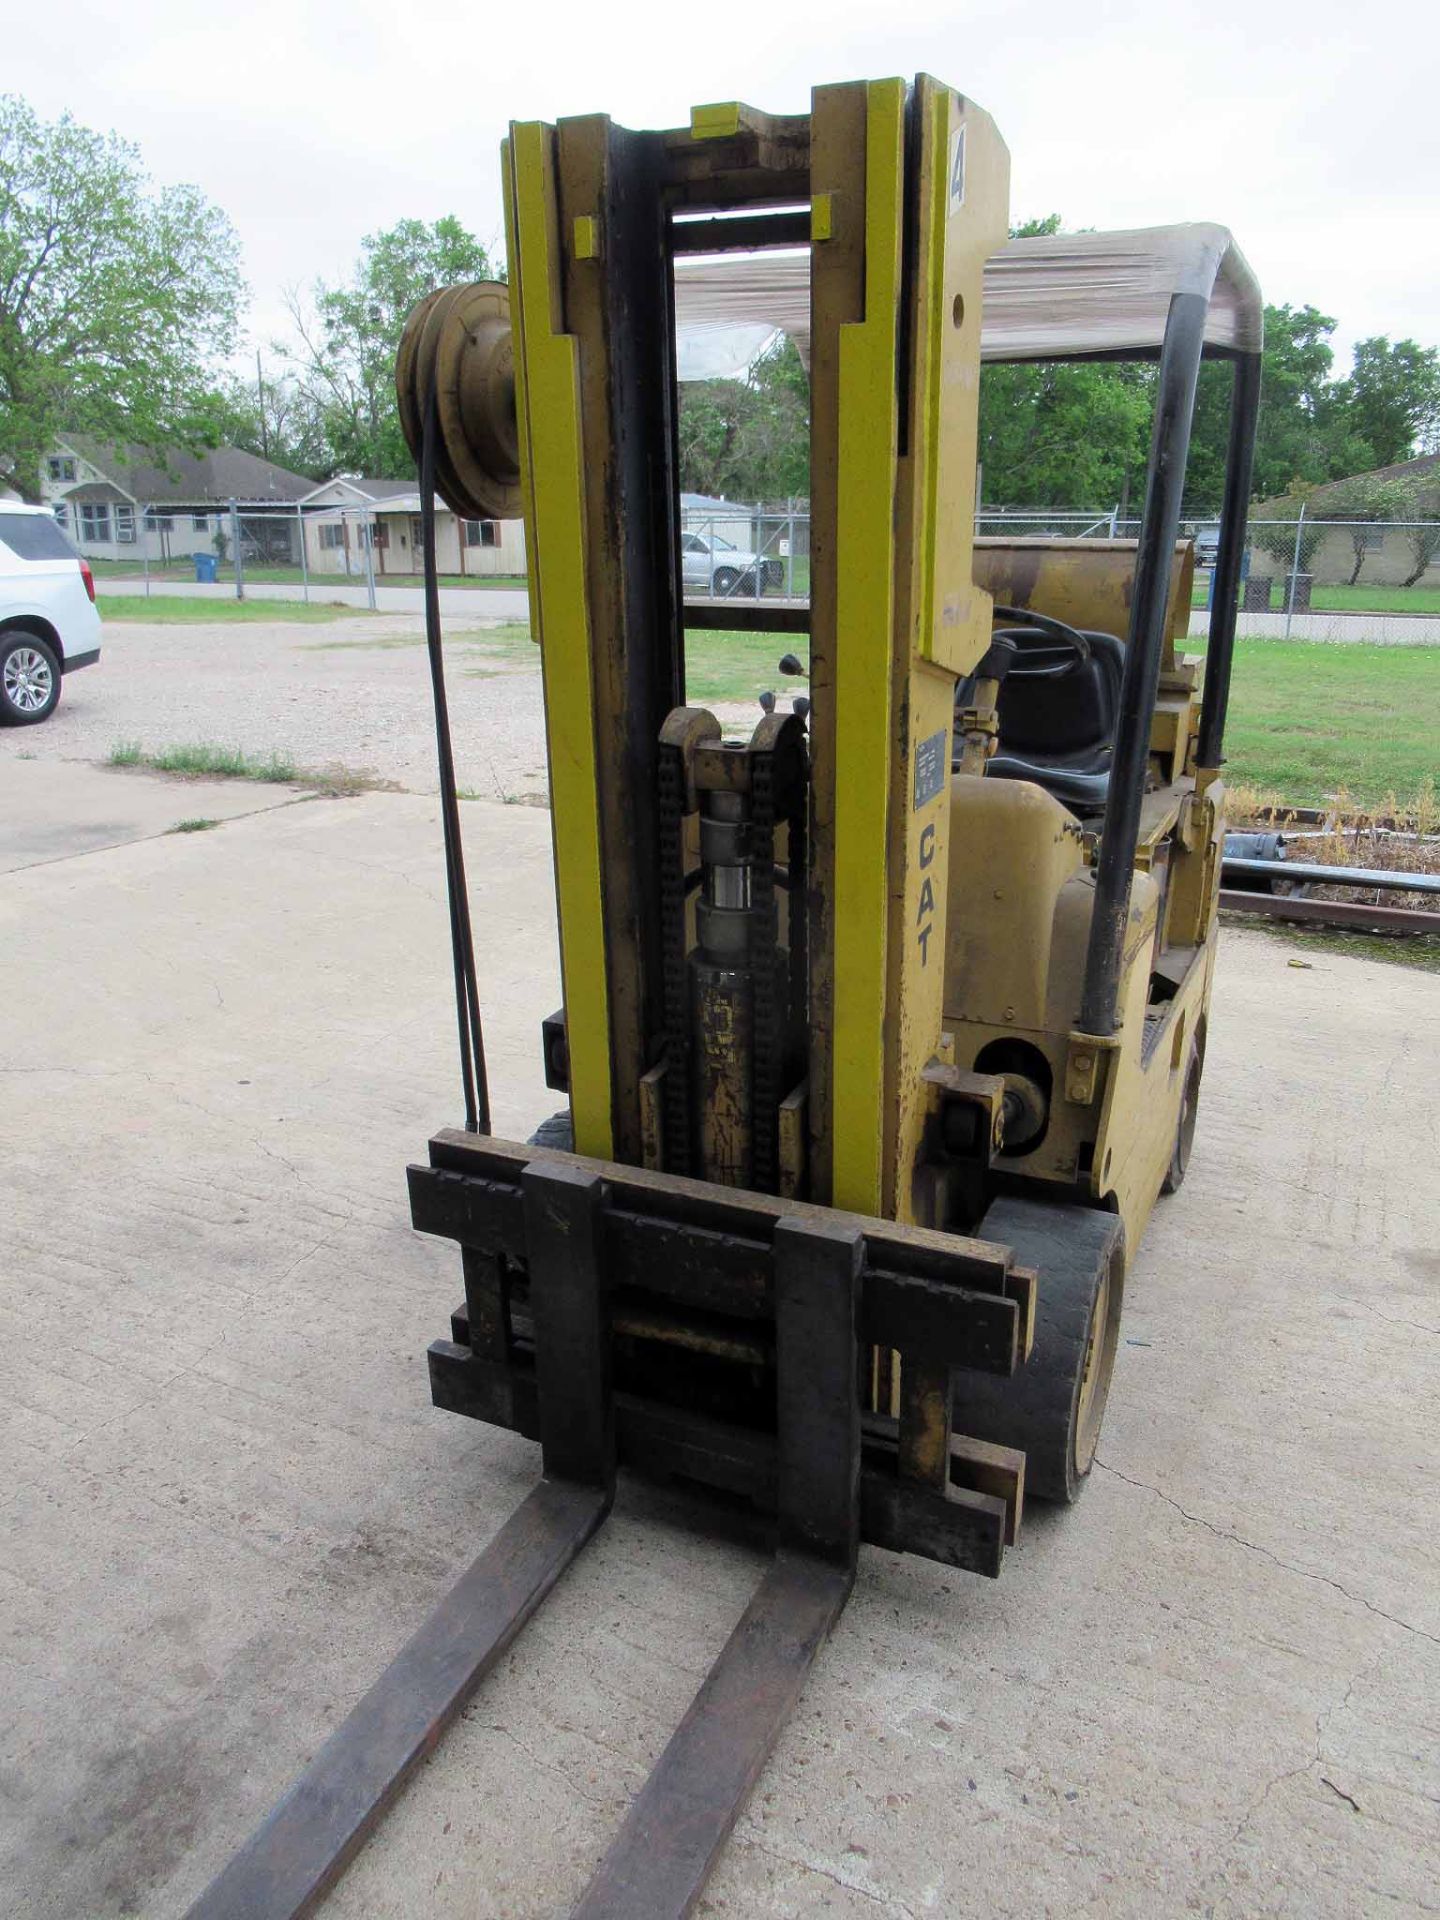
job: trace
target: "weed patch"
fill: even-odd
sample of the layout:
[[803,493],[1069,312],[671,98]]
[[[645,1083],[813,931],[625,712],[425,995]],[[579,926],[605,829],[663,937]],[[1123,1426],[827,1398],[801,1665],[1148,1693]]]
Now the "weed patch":
[[399,790],[396,782],[378,779],[368,772],[335,765],[321,769],[304,769],[286,756],[275,752],[267,756],[251,755],[238,746],[229,747],[206,743],[183,744],[147,752],[135,741],[121,741],[111,751],[107,764],[116,767],[138,767],[184,779],[232,779],[299,786],[328,797],[345,797],[376,790]]

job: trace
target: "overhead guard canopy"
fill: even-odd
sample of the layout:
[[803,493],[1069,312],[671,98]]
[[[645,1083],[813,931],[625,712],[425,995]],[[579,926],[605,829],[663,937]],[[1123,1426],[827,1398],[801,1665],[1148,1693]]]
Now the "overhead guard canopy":
[[[1258,352],[1262,344],[1263,310],[1258,283],[1227,228],[1209,222],[1122,231],[1068,234],[1013,240],[985,264],[981,359],[996,362],[1159,354],[1171,299],[1177,293],[1201,293],[1211,302],[1204,336],[1208,350],[1226,354]],[[758,252],[675,263],[676,309],[682,380],[742,374],[771,331],[791,336],[808,368],[810,347],[810,266],[808,254]]]

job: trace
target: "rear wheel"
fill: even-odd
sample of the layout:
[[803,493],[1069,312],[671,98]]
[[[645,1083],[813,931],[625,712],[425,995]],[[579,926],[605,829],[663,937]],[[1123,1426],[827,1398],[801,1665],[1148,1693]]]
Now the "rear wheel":
[[1118,1340],[1125,1270],[1123,1225],[1115,1215],[1080,1206],[1006,1197],[995,1202],[986,1213],[979,1238],[1011,1247],[1019,1264],[1037,1270],[1038,1290],[1035,1343],[1029,1360],[1010,1378],[969,1373],[956,1397],[955,1420],[959,1432],[1026,1452],[1026,1493],[1052,1501],[1073,1502],[1083,1489],[1098,1444]]
[[47,642],[26,631],[12,629],[0,635],[0,718],[5,724],[21,726],[37,724],[50,716],[59,701],[61,674],[58,656]]
[[1183,1183],[1187,1170],[1195,1131],[1204,1059],[1204,1041],[1201,1033],[1192,1043],[1187,1063],[1185,1082],[1175,1141],[1169,1166],[1162,1180],[1161,1194],[1174,1194]]

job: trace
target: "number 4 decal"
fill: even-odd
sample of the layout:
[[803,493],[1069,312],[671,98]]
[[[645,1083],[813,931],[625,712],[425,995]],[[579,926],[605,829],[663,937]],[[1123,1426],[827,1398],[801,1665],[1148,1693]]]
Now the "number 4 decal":
[[952,215],[963,205],[965,192],[965,143],[966,129],[963,123],[951,138],[950,151],[948,212]]

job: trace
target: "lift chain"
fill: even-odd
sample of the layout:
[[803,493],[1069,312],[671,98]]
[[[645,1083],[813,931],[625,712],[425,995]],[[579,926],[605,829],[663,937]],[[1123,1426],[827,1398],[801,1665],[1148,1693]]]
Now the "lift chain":
[[788,915],[787,938],[790,960],[790,1027],[781,1038],[786,1067],[802,1074],[809,1043],[808,1022],[809,977],[807,932],[809,917],[808,878],[808,851],[809,759],[803,737],[796,743],[797,774],[791,794],[787,823]]
[[777,1001],[777,920],[775,890],[775,749],[758,749],[750,754],[750,828],[752,860],[749,966],[752,975],[753,1051],[751,1082],[751,1114],[754,1189],[768,1193],[778,1192],[778,1107],[781,1096],[781,1051],[783,1039]]
[[659,883],[665,1049],[663,1159],[664,1171],[688,1175],[693,1167],[691,1138],[688,985],[686,942],[686,889],[684,835],[685,770],[681,748],[662,743],[658,758]]

